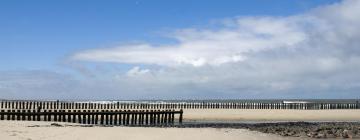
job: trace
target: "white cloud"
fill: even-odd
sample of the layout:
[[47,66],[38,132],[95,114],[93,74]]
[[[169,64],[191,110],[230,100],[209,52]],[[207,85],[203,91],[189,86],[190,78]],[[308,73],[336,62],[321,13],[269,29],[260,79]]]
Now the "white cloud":
[[234,63],[244,61],[249,58],[248,54],[277,49],[281,48],[288,49],[296,49],[301,48],[303,49],[322,48],[334,49],[330,51],[338,51],[351,46],[342,46],[347,45],[359,36],[359,5],[358,1],[349,0],[341,3],[318,8],[306,13],[287,17],[272,17],[268,16],[260,17],[243,17],[227,20],[227,24],[220,25],[217,29],[199,29],[195,28],[183,29],[178,29],[169,37],[174,39],[179,42],[174,45],[160,45],[156,46],[149,44],[141,44],[125,45],[112,48],[108,48],[87,50],[74,54],[72,58],[75,60],[88,61],[111,62],[135,64],[145,64],[176,67],[176,66],[187,65],[198,67],[207,65],[216,66],[227,63]]
[[[75,82],[77,86],[64,86],[69,97],[93,98],[144,99],[170,98],[174,99],[185,98],[314,98],[359,98],[360,82],[360,0],[347,0],[331,5],[323,6],[301,14],[285,17],[260,16],[256,17],[237,17],[227,21],[216,28],[192,28],[176,30],[169,36],[179,43],[171,45],[134,44],[118,46],[111,48],[99,48],[77,52],[71,56],[70,64],[82,73],[94,75]],[[38,77],[47,77],[33,81],[34,77],[11,80],[2,77],[9,74],[0,73],[0,93],[13,93],[17,95],[24,93],[36,94],[27,92],[30,88],[43,93],[52,91],[64,94],[64,90],[49,90],[53,87],[58,87],[62,81],[72,81],[68,79],[61,79],[62,75],[51,78],[43,75]],[[84,61],[97,62],[96,64],[110,62],[109,65],[121,68],[98,72],[92,66],[82,65],[75,65]]]
[[137,76],[146,74],[150,72],[150,70],[148,69],[139,69],[141,68],[137,66],[135,67],[134,67],[127,72],[127,76]]
[[238,23],[236,27],[223,26],[222,29],[217,30],[205,29],[184,29],[176,31],[171,37],[180,42],[178,44],[170,46],[167,45],[153,46],[149,44],[141,44],[115,47],[115,48],[96,49],[83,51],[78,53],[73,56],[73,59],[78,60],[91,61],[110,62],[127,63],[154,64],[164,66],[168,66],[191,65],[197,67],[207,65],[220,65],[225,63],[238,62],[246,59],[245,53],[262,51],[282,47],[293,47],[303,42],[307,39],[306,33],[302,29],[301,25],[297,24],[294,17],[279,18],[265,17],[254,17],[252,18],[246,18],[234,19],[234,21]]
[[[141,64],[145,67],[149,65],[158,65],[160,69],[152,70],[135,67],[129,71],[127,75],[137,75],[134,82],[146,91],[152,91],[158,93],[166,93],[181,94],[190,96],[231,97],[313,97],[313,94],[319,94],[319,97],[358,97],[357,92],[360,88],[360,11],[360,0],[347,0],[331,5],[323,6],[301,14],[285,17],[262,16],[258,17],[240,17],[229,20],[215,29],[199,28],[179,29],[172,33],[170,37],[175,39],[178,43],[174,45],[163,45],[139,44],[98,49],[86,50],[73,55],[72,60],[80,61],[114,62],[118,63]],[[122,83],[131,83],[128,78],[121,77],[116,79]],[[152,77],[145,76],[151,70]],[[186,90],[180,93],[179,89]]]

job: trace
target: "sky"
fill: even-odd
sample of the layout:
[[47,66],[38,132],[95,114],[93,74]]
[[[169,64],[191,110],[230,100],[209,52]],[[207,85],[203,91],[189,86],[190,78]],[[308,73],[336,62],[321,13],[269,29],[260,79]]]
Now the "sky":
[[52,1],[40,0],[27,1],[21,0],[1,0],[0,5],[0,98],[11,99],[137,99],[255,99],[290,98],[360,98],[360,76],[360,1],[354,0],[289,0],[275,1],[253,0],[226,0],[222,1],[202,0],[195,1],[189,0],[174,1],[156,0],[152,1],[132,0],[115,1],[77,0],[56,0]]

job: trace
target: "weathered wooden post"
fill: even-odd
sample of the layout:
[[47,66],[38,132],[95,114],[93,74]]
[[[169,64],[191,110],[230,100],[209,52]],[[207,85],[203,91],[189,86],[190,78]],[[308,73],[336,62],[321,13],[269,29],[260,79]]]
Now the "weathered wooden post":
[[22,111],[21,116],[21,120],[26,120],[26,110],[22,110],[21,113]]
[[1,110],[0,115],[0,120],[4,120],[4,110]]
[[165,114],[162,110],[160,118],[161,122],[159,123],[163,124],[164,122]]
[[113,110],[109,110],[111,111],[108,111],[109,115],[109,124],[112,125],[113,123]]
[[77,110],[77,113],[78,123],[80,123],[81,125],[82,121],[82,114],[81,110]]
[[122,125],[125,125],[126,123],[126,119],[127,113],[126,115],[126,110],[124,110],[122,114]]
[[108,115],[109,110],[106,110],[105,115],[105,124],[108,125],[109,123],[109,113]]
[[164,113],[164,124],[167,124],[168,122],[168,110],[165,110]]
[[179,123],[182,124],[183,118],[183,110],[181,108],[180,110]]
[[16,120],[20,120],[20,110],[17,110],[16,115]]
[[41,118],[40,113],[42,112],[36,112],[37,116],[36,114],[37,118],[37,121],[41,121]]
[[126,125],[129,125],[130,123],[130,117],[131,113],[130,115],[131,111],[132,110],[127,110],[126,117]]
[[31,110],[27,110],[27,120],[30,121],[31,121]]
[[94,113],[95,115],[95,110],[91,110],[91,124],[95,124],[95,116]]
[[174,116],[175,112],[174,114],[175,110],[172,110],[171,117],[171,123],[173,124],[174,123],[175,115]]
[[165,117],[166,115],[166,120],[165,124],[169,124],[171,119],[170,112],[170,110],[167,110],[166,113]]
[[99,110],[96,110],[95,119],[95,124],[98,124]]
[[45,114],[47,114],[47,110],[45,110],[43,111],[44,115],[44,121],[48,121],[47,115]]
[[141,123],[139,124],[143,125],[144,123],[144,110],[141,110],[141,121],[140,119]]
[[103,125],[104,125],[104,119],[105,121],[104,117],[105,118],[104,110],[101,110],[100,119],[100,124]]
[[[118,125],[118,110],[115,110],[114,113],[113,117],[114,115],[114,125]],[[116,106],[116,108],[117,108],[117,107]]]
[[149,111],[147,109],[145,112],[145,124],[148,125],[149,121]]
[[72,112],[71,114],[72,118],[71,116],[72,120],[72,123],[76,123],[76,110],[72,110],[72,111],[70,109],[70,112]]
[[[91,111],[90,110],[86,110],[87,118],[87,124],[91,124]],[[88,105],[88,107],[89,107],[89,106]]]
[[66,122],[66,115],[65,110],[61,110],[62,122]]
[[159,109],[156,113],[156,118],[157,124],[160,124],[161,120],[160,119],[161,111]]
[[[134,123],[134,118],[135,114],[134,116],[134,111],[130,111],[131,113],[130,117],[131,115],[130,124],[131,125],[135,124]],[[133,105],[132,103],[131,106]]]
[[150,117],[150,125],[153,125],[154,124],[154,120],[153,117],[154,119],[153,114],[153,110],[150,110],[150,115],[149,113]]
[[[122,111],[123,110],[120,110],[119,117],[119,125],[125,125],[126,121],[126,113],[123,112],[126,112],[126,110]],[[120,105],[122,106],[121,103]]]
[[12,111],[8,110],[5,112],[8,112],[4,115],[6,116],[6,120],[10,120],[11,118],[9,113]]

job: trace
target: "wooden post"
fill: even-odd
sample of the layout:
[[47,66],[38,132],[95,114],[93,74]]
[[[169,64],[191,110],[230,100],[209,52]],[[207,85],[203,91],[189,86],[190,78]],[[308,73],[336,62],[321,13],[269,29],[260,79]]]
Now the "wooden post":
[[180,112],[179,123],[182,124],[183,118],[183,110],[181,108]]
[[104,112],[105,111],[101,110],[100,117],[100,124],[103,125],[104,125]]
[[161,122],[159,123],[163,124],[164,122],[165,115],[163,111],[161,113]]
[[149,121],[149,111],[147,109],[145,112],[145,124],[148,125]]
[[112,110],[108,113],[110,113],[109,118],[110,116],[109,123],[111,126],[113,123],[113,118],[114,114],[113,116],[113,110]]
[[50,112],[48,113],[44,113],[44,117],[45,121],[51,121],[51,110],[46,111],[45,109],[44,112]]
[[6,120],[10,120],[11,119],[10,114],[7,114],[11,112],[10,110],[5,111],[7,112],[6,116]]
[[31,121],[31,117],[30,113],[31,115],[31,110],[26,111],[28,112],[27,119],[29,121]]
[[99,110],[96,110],[95,119],[95,124],[98,124]]
[[141,113],[141,125],[145,124],[144,123],[144,110],[142,110]]
[[71,115],[72,117],[71,113],[72,115],[71,110],[67,110],[66,113],[67,111],[67,122],[72,122]]
[[121,110],[119,110],[118,117],[118,125],[122,125],[123,123],[122,124],[123,118],[123,116],[125,115],[123,115]]
[[131,115],[131,122],[130,120],[132,126],[134,123],[134,116],[135,116],[133,111],[130,112],[132,112]]
[[175,116],[174,114],[175,110],[172,110],[171,117],[171,122],[173,125]]
[[81,110],[77,110],[77,113],[78,123],[82,123],[82,119]]
[[26,110],[22,110],[21,116],[21,120],[26,120]]
[[62,116],[62,122],[66,122],[66,117],[65,113],[66,115],[65,110],[61,110],[62,114],[61,112]]
[[92,111],[88,111],[92,113],[91,116],[91,124],[95,124],[95,114],[94,116],[95,112],[94,114],[95,110],[90,110]]
[[0,115],[0,120],[4,120],[4,110],[1,110]]
[[[126,115],[126,110],[123,111],[125,112],[121,114],[122,116],[122,125],[125,125],[126,123],[126,119],[127,113]],[[123,106],[124,107],[125,107],[124,103]]]
[[154,123],[153,114],[153,110],[150,110],[149,114],[150,118],[150,125],[153,125]]
[[[118,125],[118,110],[115,110],[114,113],[114,125]],[[116,108],[118,108],[117,105]]]
[[126,114],[126,125],[129,125],[130,119],[130,110],[128,110]]
[[164,119],[164,124],[167,124],[168,122],[168,110],[165,110],[164,113],[165,114]]
[[91,124],[91,111],[89,110],[87,110],[87,124]]
[[73,111],[69,110],[71,111],[69,112],[73,112],[71,116],[72,116],[72,123],[76,123],[76,110],[71,110]]
[[42,111],[44,112],[44,121],[49,121],[46,114],[47,114],[47,110]]
[[[108,115],[109,110],[106,110],[105,115],[105,122],[106,120],[105,124],[108,125],[109,125],[109,113]],[[108,105],[108,104],[107,103],[107,105]]]
[[20,110],[17,110],[16,116],[16,120],[20,120]]

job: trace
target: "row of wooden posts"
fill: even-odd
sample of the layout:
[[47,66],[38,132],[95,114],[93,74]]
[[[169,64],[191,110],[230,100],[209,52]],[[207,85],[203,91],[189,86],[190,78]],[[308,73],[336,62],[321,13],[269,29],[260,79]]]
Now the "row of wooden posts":
[[325,109],[359,109],[360,105],[358,101],[355,103],[267,103],[245,102],[228,102],[224,103],[208,102],[186,102],[178,103],[174,102],[160,103],[130,103],[118,102],[104,103],[82,102],[72,102],[50,101],[0,101],[0,109],[39,109],[81,109],[107,109],[111,110],[118,109],[300,109],[304,110]]
[[[68,122],[74,123],[89,124],[112,125],[146,125],[152,126],[153,125],[172,125],[176,123],[182,124],[183,115],[183,111],[167,110],[43,110],[39,112],[39,110],[0,110],[0,120],[17,120],[40,121]],[[179,122],[175,122],[176,119]]]

